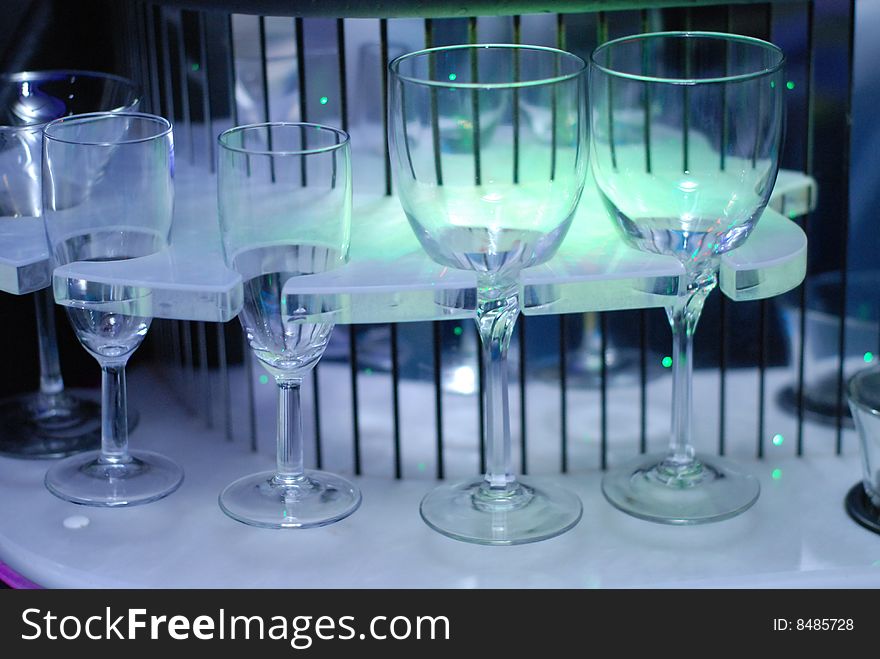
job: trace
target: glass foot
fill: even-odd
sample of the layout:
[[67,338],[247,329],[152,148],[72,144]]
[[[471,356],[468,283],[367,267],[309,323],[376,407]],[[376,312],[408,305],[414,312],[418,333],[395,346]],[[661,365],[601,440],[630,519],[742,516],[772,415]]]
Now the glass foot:
[[[101,411],[99,402],[66,391],[49,397],[36,392],[0,401],[0,455],[17,458],[44,459],[63,457],[100,447]],[[137,425],[138,415],[134,410],[128,410],[129,432]]]
[[697,456],[694,462],[682,467],[668,462],[666,454],[642,455],[637,459],[608,471],[602,481],[603,494],[610,503],[620,510],[633,516],[654,522],[679,525],[707,523],[731,518],[750,508],[759,497],[760,485],[757,479],[726,459],[716,456]]
[[140,505],[160,499],[175,491],[183,481],[183,469],[174,462],[162,455],[146,451],[131,451],[129,462],[111,464],[99,461],[100,451],[92,451],[64,459],[51,467],[45,477],[45,483],[50,492],[62,499],[78,504],[102,507],[114,507]]
[[481,477],[471,481],[438,487],[425,496],[420,507],[421,516],[431,528],[451,538],[472,543],[494,545],[511,545],[535,542],[559,535],[576,525],[582,514],[582,503],[575,494],[554,485],[526,478],[520,479],[509,493],[493,494],[485,486],[486,480]]
[[219,496],[219,504],[222,510],[233,519],[249,525],[266,528],[310,528],[328,525],[348,517],[361,505],[361,494],[358,488],[342,477],[322,471],[307,470],[303,479],[299,482],[289,483],[276,479],[276,473],[271,471],[254,474],[241,478],[227,486]]

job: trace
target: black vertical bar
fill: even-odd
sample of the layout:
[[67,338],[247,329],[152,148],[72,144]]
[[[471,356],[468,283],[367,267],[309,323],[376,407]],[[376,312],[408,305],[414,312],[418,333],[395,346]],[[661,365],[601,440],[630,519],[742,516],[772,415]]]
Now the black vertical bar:
[[[388,53],[388,23],[387,19],[379,19],[380,41],[380,57],[381,73],[380,71],[382,108],[383,134],[387,137],[388,129],[388,92],[387,75]],[[387,139],[383,139],[383,146],[385,181],[385,195],[390,196],[392,192],[392,180],[389,144]]]
[[607,469],[607,461],[608,435],[607,430],[608,424],[607,401],[608,397],[607,374],[607,321],[605,312],[599,312],[601,345],[600,350],[600,405],[601,409],[600,414],[600,467],[603,471]]
[[[559,348],[560,370],[560,398],[561,442],[561,473],[568,473],[568,430],[567,405],[567,317],[559,314]],[[561,50],[566,50],[566,35],[563,17],[560,13],[557,18],[556,47]]]
[[[302,18],[298,17],[294,19],[295,27],[295,37],[297,60],[297,69],[299,100],[300,122],[308,122],[307,112],[308,102],[307,91],[306,68],[305,64],[306,56],[306,52],[304,38],[304,22]],[[304,157],[301,161],[301,186],[307,186],[307,169]],[[305,142],[305,134],[303,134],[303,139]]]
[[[473,137],[474,173],[475,185],[481,185],[482,176],[481,171],[481,147],[480,108],[479,89],[472,89],[471,95],[472,105]],[[476,50],[470,49],[470,71],[471,73],[470,82],[475,83],[479,81],[479,73],[478,60]],[[477,43],[477,17],[470,17],[468,20],[468,40],[469,44],[473,44]]]
[[[719,417],[718,454],[724,456],[726,449],[726,386],[727,364],[727,333],[728,299],[723,293],[720,298],[719,331]],[[724,172],[726,165],[726,149],[729,138],[729,120],[727,110],[728,98],[726,85],[722,90],[722,142],[719,149],[720,153],[720,169]],[[727,6],[725,14],[725,29],[726,33],[732,33],[733,13],[732,6]],[[729,49],[725,61],[725,73],[729,72]]]
[[357,326],[350,324],[349,329],[350,369],[350,384],[352,396],[352,421],[353,443],[354,474],[361,475],[361,456],[360,437],[359,414],[358,391],[358,369],[357,346]]
[[337,33],[338,71],[340,91],[340,102],[341,126],[344,131],[348,132],[348,110],[347,87],[346,53],[345,50],[345,34],[344,19],[340,18],[336,21]]
[[[430,91],[431,120],[432,124],[432,139],[436,180],[438,186],[443,186],[440,134],[439,132],[437,91],[433,86]],[[433,19],[425,19],[425,48],[433,48]],[[435,79],[435,66],[434,56],[431,55],[428,62],[430,79]]]
[[238,111],[235,91],[237,82],[237,78],[235,70],[235,61],[234,34],[232,22],[232,15],[227,15],[227,32],[228,44],[227,79],[230,109],[230,115],[234,126],[238,125]]
[[559,315],[559,339],[560,379],[560,409],[561,431],[561,473],[567,473],[568,469],[568,433],[567,410],[567,317],[564,315]]
[[766,336],[767,316],[767,300],[761,300],[759,310],[759,325],[758,329],[759,337],[759,379],[758,394],[759,400],[758,419],[757,456],[759,459],[764,457],[765,408],[766,372],[767,354],[765,336]]
[[163,78],[164,85],[163,96],[165,111],[165,115],[172,123],[176,122],[176,118],[173,89],[173,83],[170,60],[170,44],[168,36],[169,27],[162,7],[157,6],[154,8],[157,13],[159,18],[159,27],[160,41],[162,50]]
[[218,367],[221,383],[221,402],[224,426],[224,432],[226,440],[230,442],[233,440],[232,428],[231,405],[231,393],[228,368],[227,351],[226,326],[222,323],[216,323],[216,328],[218,351]]
[[192,120],[189,93],[189,79],[186,60],[186,51],[183,32],[184,28],[184,9],[178,11],[179,24],[176,33],[178,52],[178,61],[180,76],[182,96],[181,97],[183,119],[189,141],[189,161],[194,164],[195,155],[194,140],[192,126]]
[[481,474],[486,472],[486,434],[485,411],[485,391],[484,362],[481,340],[478,334],[477,339],[477,365],[478,387],[478,409],[479,431],[480,465]]
[[[643,84],[644,96],[643,136],[645,149],[645,162],[646,172],[650,174],[652,172],[651,147],[651,100],[650,95],[651,87],[649,83]],[[642,71],[643,75],[648,75],[648,51],[643,40],[641,44],[642,60]],[[643,9],[640,14],[640,25],[642,33],[646,33],[649,29],[648,20],[648,11]]]
[[[436,478],[441,479],[445,477],[444,459],[442,387],[442,378],[441,321],[433,321],[432,326],[433,368],[435,404],[435,428],[437,461],[436,466]],[[481,461],[481,472],[485,469]],[[481,443],[481,456],[482,454],[482,441]]]
[[[614,121],[613,119],[614,109],[612,97],[613,85],[613,76],[607,76],[607,92],[608,114],[608,135],[612,168],[617,169],[616,150],[614,136]],[[608,41],[608,25],[606,13],[600,10],[597,15],[597,43],[600,45]],[[610,51],[606,51],[606,65],[610,66]]]
[[198,344],[199,358],[200,384],[202,389],[202,400],[204,420],[207,428],[213,428],[212,399],[210,388],[210,383],[208,365],[208,357],[207,336],[205,323],[201,321],[196,324]]
[[[639,312],[639,352],[640,356],[639,365],[640,413],[639,452],[643,455],[647,450],[647,312],[642,308]],[[643,137],[645,145],[645,164],[646,172],[650,174],[652,170],[651,137],[651,107],[650,94],[651,88],[649,84],[644,84],[644,122]],[[648,10],[643,9],[640,13],[640,27],[642,34],[650,31]],[[642,73],[646,75],[648,71],[648,51],[643,42],[642,47]]]
[[[270,93],[268,77],[267,52],[266,43],[265,17],[260,15],[259,20],[259,36],[261,67],[261,82],[263,89],[263,113],[265,122],[270,122]],[[270,157],[269,160],[271,182],[275,183],[275,175],[274,158]],[[266,132],[268,150],[271,151],[273,147],[272,130],[268,129]]]
[[521,315],[518,322],[519,330],[519,377],[520,423],[521,474],[527,474],[527,416],[526,393],[526,317]]
[[848,274],[848,250],[850,211],[849,190],[849,178],[851,147],[851,125],[853,89],[855,0],[850,0],[849,5],[850,10],[848,28],[848,65],[847,69],[849,73],[844,132],[844,151],[847,156],[843,159],[841,180],[846,181],[846,194],[842,195],[842,213],[843,223],[841,239],[841,288],[839,312],[839,327],[837,383],[836,428],[835,451],[837,455],[842,454],[844,393],[844,367],[846,343],[846,325]]
[[398,332],[397,324],[392,323],[389,325],[390,331],[390,347],[392,367],[392,404],[393,426],[394,458],[394,473],[396,479],[400,479],[402,475],[401,450],[399,385],[400,376],[399,367]]
[[144,5],[147,37],[147,55],[150,59],[150,87],[151,91],[150,106],[152,112],[158,114],[161,112],[159,104],[160,94],[160,87],[158,79],[158,65],[159,63],[158,50],[156,43],[154,12],[152,7]]
[[[806,102],[806,114],[804,142],[805,146],[804,161],[804,170],[807,175],[811,175],[813,170],[814,124],[814,2],[809,0],[806,5],[807,21],[806,32],[807,53]],[[802,456],[804,448],[804,413],[805,355],[806,331],[806,282],[800,286],[799,297],[800,316],[799,321],[799,331],[800,339],[798,361],[797,390],[797,411],[798,425],[796,449],[796,455]],[[801,228],[809,238],[809,225],[810,213],[806,212],[801,219]],[[808,210],[812,203],[812,188],[808,188]]]
[[195,370],[194,357],[192,345],[192,330],[190,321],[183,321],[183,352],[186,375],[187,396],[192,407],[189,409],[194,409],[195,403],[195,391],[196,387],[195,380]]
[[[520,121],[519,94],[519,89],[514,87],[513,92],[512,122],[513,124],[513,183],[518,185],[519,181]],[[513,40],[514,44],[521,44],[521,17],[515,14],[512,19],[513,23]],[[520,60],[519,51],[514,51],[514,80],[518,81],[520,77]]]
[[250,448],[252,452],[257,452],[258,448],[254,385],[253,380],[253,357],[250,346],[248,342],[246,332],[242,332],[242,336],[244,355],[244,365],[248,407],[248,414],[250,441]]
[[198,15],[200,47],[200,71],[203,83],[203,90],[202,109],[209,160],[209,170],[213,174],[215,169],[214,137],[213,120],[210,103],[210,82],[207,51],[207,26],[204,12],[199,11]]
[[321,429],[320,402],[320,385],[317,364],[312,370],[312,374],[314,409],[313,413],[315,434],[315,457],[317,469],[322,469],[323,465],[322,452]]

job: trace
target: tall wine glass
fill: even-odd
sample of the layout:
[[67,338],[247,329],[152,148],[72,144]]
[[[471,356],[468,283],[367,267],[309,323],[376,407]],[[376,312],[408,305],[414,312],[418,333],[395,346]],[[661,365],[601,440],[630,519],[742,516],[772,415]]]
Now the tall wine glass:
[[590,72],[592,167],[605,206],[628,243],[641,250],[676,257],[686,270],[675,301],[666,309],[673,333],[673,403],[671,440],[667,453],[646,456],[608,471],[603,480],[603,493],[614,506],[632,515],[657,522],[691,524],[726,519],[747,510],[759,495],[759,481],[722,457],[695,454],[692,433],[692,340],[706,297],[716,285],[720,256],[744,243],[765,207],[776,179],[784,122],[783,54],[775,45],[752,38],[718,33],[685,32],[645,34],[611,41],[597,48],[592,55]]
[[334,326],[337,307],[333,297],[298,295],[296,288],[298,279],[340,267],[348,261],[351,227],[351,173],[349,135],[341,130],[309,123],[270,123],[231,128],[219,136],[218,199],[221,232],[227,264],[242,275],[245,301],[239,318],[253,352],[278,385],[277,457],[275,470],[242,477],[225,488],[218,500],[225,514],[244,523],[265,528],[303,528],[327,525],[347,517],[357,509],[362,499],[359,490],[346,479],[330,473],[303,468],[303,431],[300,391],[303,379],[322,357]]
[[522,269],[548,260],[555,253],[567,231],[584,186],[587,163],[585,80],[586,63],[576,56],[555,49],[512,45],[473,45],[429,49],[400,57],[391,62],[389,139],[396,168],[398,196],[416,236],[432,259],[447,267],[475,271],[477,276],[477,322],[485,364],[487,474],[471,481],[437,487],[422,500],[421,513],[429,527],[459,540],[488,544],[516,544],[542,540],[569,530],[581,518],[582,506],[576,495],[549,483],[516,477],[512,470],[508,394],[507,352],[519,308],[519,276]]
[[[122,111],[135,109],[139,101],[138,91],[132,82],[124,78],[104,73],[68,70],[0,74],[0,177],[0,222],[41,216],[40,174],[42,130],[49,121],[67,115],[103,111]],[[0,454],[14,457],[37,458],[60,457],[97,446],[100,441],[100,405],[65,390],[61,372],[54,319],[54,304],[50,287],[34,293],[36,317],[40,379],[38,391],[0,401]]]
[[[151,255],[167,246],[172,219],[173,199],[173,148],[171,123],[159,116],[127,112],[78,115],[53,121],[44,129],[42,175],[44,217],[51,251],[56,266],[80,262],[116,262]],[[66,293],[68,317],[82,346],[99,362],[102,372],[102,405],[101,450],[84,453],[64,459],[48,470],[45,481],[49,490],[58,497],[76,503],[95,506],[120,506],[142,504],[164,497],[181,485],[183,470],[168,458],[152,452],[129,450],[125,365],[146,334],[151,321],[149,292],[135,287],[71,279]]]

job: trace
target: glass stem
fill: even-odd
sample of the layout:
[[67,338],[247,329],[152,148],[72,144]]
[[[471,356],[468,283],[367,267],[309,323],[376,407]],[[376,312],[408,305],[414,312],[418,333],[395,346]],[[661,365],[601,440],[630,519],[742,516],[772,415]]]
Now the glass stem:
[[101,454],[99,461],[106,464],[116,464],[130,461],[128,446],[127,399],[125,372],[125,362],[113,364],[102,364],[102,426],[101,430],[102,440]]
[[488,274],[480,274],[478,279],[476,320],[484,356],[485,372],[485,396],[487,452],[487,472],[485,476],[486,484],[494,491],[506,491],[512,489],[515,478],[511,472],[511,442],[509,413],[507,355],[512,334],[519,311],[518,288],[515,280],[504,279]]
[[717,262],[713,261],[701,267],[693,268],[686,274],[687,284],[674,303],[666,308],[673,335],[673,402],[671,436],[667,462],[679,467],[692,463],[694,459],[694,449],[692,443],[693,375],[693,337],[707,296],[716,285]]
[[295,485],[305,480],[303,461],[303,428],[300,391],[302,380],[298,379],[277,380],[279,394],[278,405],[277,444],[277,462],[275,482],[284,485]]
[[54,301],[51,287],[36,292],[34,296],[36,311],[36,318],[38,339],[40,378],[40,392],[43,396],[48,397],[61,393],[64,387],[61,373],[54,314]]

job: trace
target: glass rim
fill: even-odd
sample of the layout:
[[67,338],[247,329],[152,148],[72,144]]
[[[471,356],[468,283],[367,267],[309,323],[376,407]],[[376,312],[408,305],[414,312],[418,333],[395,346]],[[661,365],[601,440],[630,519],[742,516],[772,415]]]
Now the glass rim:
[[[43,139],[56,142],[86,146],[105,147],[126,145],[142,143],[167,136],[172,133],[173,126],[169,120],[158,115],[136,112],[95,112],[63,117],[56,119],[46,124],[43,130]],[[150,136],[112,141],[88,141],[66,138],[51,134],[51,130],[65,123],[70,124],[88,123],[98,120],[113,119],[132,118],[148,120],[163,127],[161,130]]]
[[[590,65],[608,75],[638,82],[686,85],[715,84],[747,81],[773,74],[781,70],[786,60],[784,53],[780,47],[768,41],[748,36],[729,33],[706,31],[666,31],[629,35],[608,41],[595,48],[590,56]],[[610,68],[598,61],[597,55],[615,46],[626,42],[643,41],[660,37],[699,38],[750,44],[779,55],[778,60],[773,66],[750,72],[709,78],[688,78],[662,77],[628,73]]]
[[[409,83],[432,87],[455,89],[518,89],[537,86],[556,84],[574,79],[584,74],[588,67],[586,61],[579,56],[564,50],[551,47],[523,44],[488,43],[490,44],[464,44],[436,47],[418,50],[398,56],[388,64],[388,69],[394,77]],[[489,49],[531,51],[545,52],[563,56],[577,63],[579,69],[570,73],[541,79],[504,82],[461,82],[438,80],[431,80],[410,76],[400,73],[399,68],[403,61],[442,51],[465,50]]]
[[[78,76],[86,76],[96,79],[102,79],[113,80],[125,84],[132,90],[134,97],[132,101],[126,105],[113,108],[102,112],[116,113],[135,107],[142,99],[142,92],[139,86],[131,79],[115,74],[91,70],[75,69],[47,69],[45,70],[33,70],[14,72],[0,73],[0,83],[9,82],[16,83],[40,79],[44,81],[73,75]],[[14,131],[48,125],[55,119],[47,121],[38,121],[16,125],[0,124],[0,130]]]
[[[350,136],[347,131],[327,125],[310,122],[294,122],[277,121],[273,122],[262,122],[232,127],[220,133],[217,138],[218,144],[223,148],[230,151],[248,155],[269,156],[298,156],[313,155],[330,152],[341,148],[350,143]],[[224,140],[234,134],[244,132],[248,130],[277,127],[290,127],[316,129],[316,132],[331,132],[341,139],[338,143],[321,147],[301,149],[252,149],[234,146]]]
[[880,417],[880,409],[866,402],[855,394],[854,390],[858,383],[864,378],[877,374],[880,370],[880,366],[875,365],[860,370],[848,378],[845,384],[847,402],[852,405],[856,406],[863,411],[867,412],[874,416]]

